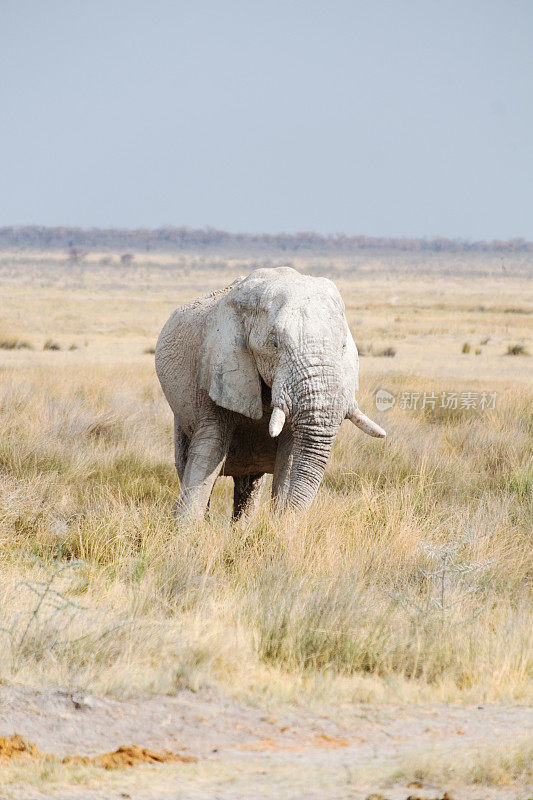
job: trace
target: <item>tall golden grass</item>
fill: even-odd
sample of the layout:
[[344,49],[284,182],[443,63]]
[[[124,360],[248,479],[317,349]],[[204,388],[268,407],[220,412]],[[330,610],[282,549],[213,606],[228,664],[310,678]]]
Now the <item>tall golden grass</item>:
[[[329,697],[365,700],[393,699],[518,700],[528,695],[532,650],[531,575],[533,398],[528,386],[501,382],[495,410],[407,412],[397,406],[386,414],[387,441],[377,443],[344,423],[317,501],[307,515],[272,516],[266,496],[255,520],[232,526],[229,521],[231,481],[223,478],[216,485],[209,519],[199,525],[177,528],[171,514],[179,486],[172,463],[170,415],[149,364],[118,367],[98,365],[5,367],[0,374],[0,680],[52,683],[114,693],[165,692],[212,683],[249,696]],[[426,380],[396,375],[389,383],[395,391],[428,389]],[[367,374],[360,407],[371,409],[376,383]],[[434,380],[431,391],[451,388]],[[472,384],[457,384],[454,390],[472,390]]]

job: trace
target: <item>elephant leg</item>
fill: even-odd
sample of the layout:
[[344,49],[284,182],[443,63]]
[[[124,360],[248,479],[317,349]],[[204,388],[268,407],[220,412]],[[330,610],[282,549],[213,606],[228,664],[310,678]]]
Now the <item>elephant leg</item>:
[[279,439],[274,469],[272,488],[272,498],[276,506],[278,500],[282,500],[286,495],[288,491],[290,482],[290,473],[292,465],[293,455],[293,436],[289,426],[281,432]]
[[183,479],[187,457],[189,442],[183,431],[179,426],[175,417],[174,420],[174,459],[176,468],[180,482],[181,483]]
[[229,448],[234,427],[225,423],[214,416],[201,421],[197,427],[190,441],[177,508],[177,514],[180,519],[201,518],[205,513],[207,508],[214,483],[221,470]]
[[234,477],[234,492],[233,511],[232,520],[236,521],[243,516],[250,517],[256,512],[259,504],[262,489],[266,479],[264,472],[251,475]]

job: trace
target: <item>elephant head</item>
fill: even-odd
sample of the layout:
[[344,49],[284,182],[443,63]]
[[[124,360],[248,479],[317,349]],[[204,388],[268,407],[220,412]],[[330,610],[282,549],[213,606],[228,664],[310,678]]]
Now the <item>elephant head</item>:
[[358,388],[358,354],[344,314],[344,305],[338,290],[330,280],[302,275],[291,268],[259,269],[235,283],[210,312],[201,360],[200,381],[216,404],[255,420],[263,418],[262,383],[271,388],[270,436],[276,437],[284,430],[285,439],[290,436],[290,467],[278,488],[277,507],[307,508],[313,500],[323,476],[332,446],[342,420],[347,418],[367,434],[383,438],[386,432],[358,409],[355,393]]

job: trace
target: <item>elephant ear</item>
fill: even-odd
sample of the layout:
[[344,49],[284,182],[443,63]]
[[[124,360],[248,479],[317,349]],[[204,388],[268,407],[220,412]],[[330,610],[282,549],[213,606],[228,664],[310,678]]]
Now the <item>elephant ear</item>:
[[206,390],[213,401],[220,406],[253,419],[260,419],[263,415],[261,384],[259,373],[254,358],[247,345],[247,340],[242,318],[242,311],[234,301],[231,292],[217,303],[209,313],[206,324],[206,330],[200,365],[199,380],[200,386]]
[[348,393],[351,401],[354,396],[354,390],[356,393],[359,389],[359,357],[357,349],[350,330],[346,322],[347,335],[345,351],[343,357],[343,365],[345,378],[347,382]]

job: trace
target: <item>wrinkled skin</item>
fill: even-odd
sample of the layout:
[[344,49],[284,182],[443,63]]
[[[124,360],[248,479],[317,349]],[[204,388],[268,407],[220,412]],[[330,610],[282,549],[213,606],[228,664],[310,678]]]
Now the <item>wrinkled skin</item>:
[[175,461],[181,485],[178,514],[187,518],[204,515],[216,477],[221,474],[234,476],[234,517],[250,513],[257,504],[265,473],[273,473],[272,494],[276,508],[306,509],[312,503],[324,474],[329,455],[341,422],[347,417],[368,434],[382,438],[386,433],[358,410],[354,394],[358,388],[358,353],[344,316],[344,305],[336,286],[328,279],[305,276],[290,268],[258,269],[225,289],[178,308],[164,326],[157,344],[155,358],[158,377],[175,418]]

